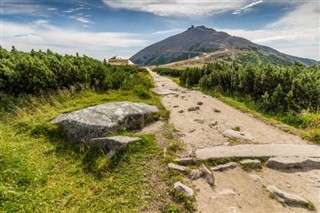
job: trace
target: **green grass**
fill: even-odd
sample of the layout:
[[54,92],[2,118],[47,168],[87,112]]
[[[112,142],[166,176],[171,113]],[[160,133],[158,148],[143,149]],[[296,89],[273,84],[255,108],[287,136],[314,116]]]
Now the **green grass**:
[[[157,97],[150,92],[147,98],[141,96],[133,91],[110,91],[106,93],[100,93],[87,90],[78,92],[62,91],[58,94],[41,97],[24,97],[16,98],[6,97],[0,100],[2,104],[6,103],[8,107],[1,107],[0,116],[0,212],[140,212],[144,209],[157,206],[172,205],[164,188],[156,186],[163,181],[155,175],[160,172],[166,177],[168,172],[165,168],[162,149],[158,145],[154,135],[140,135],[142,140],[130,146],[123,152],[118,154],[108,161],[101,150],[92,150],[88,148],[71,146],[65,140],[59,128],[48,122],[62,113],[71,111],[98,104],[114,101],[140,101],[160,107],[160,116],[166,119],[168,115]],[[157,200],[161,193],[163,202],[159,204]]]

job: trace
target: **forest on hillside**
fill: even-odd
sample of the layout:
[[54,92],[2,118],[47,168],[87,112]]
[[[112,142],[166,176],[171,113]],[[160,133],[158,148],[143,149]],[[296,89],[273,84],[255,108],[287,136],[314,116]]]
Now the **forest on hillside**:
[[[14,47],[9,51],[0,47],[0,93],[4,94],[17,96],[21,94],[33,94],[37,95],[64,89],[77,88],[75,89],[88,88],[103,91],[111,89],[121,89],[130,90],[134,89],[138,90],[144,87],[148,88],[152,86],[149,80],[143,79],[146,78],[138,73],[148,73],[145,69],[138,68],[133,66],[112,66],[104,62],[85,56],[81,57],[77,54],[76,56],[66,55],[62,55],[55,53],[48,49],[46,52],[33,50],[29,53],[19,51]],[[142,96],[147,93],[139,91]]]

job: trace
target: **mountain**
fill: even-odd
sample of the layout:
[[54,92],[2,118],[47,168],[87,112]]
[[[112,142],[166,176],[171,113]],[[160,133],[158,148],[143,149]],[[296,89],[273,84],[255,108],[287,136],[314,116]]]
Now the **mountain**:
[[312,59],[302,58],[285,54],[269,47],[256,44],[246,39],[240,37],[232,36],[224,32],[220,32],[213,29],[202,26],[193,27],[193,25],[184,32],[170,37],[147,47],[140,51],[129,59],[139,66],[165,64],[188,59],[192,57],[198,56],[200,57],[212,52],[222,51],[229,52],[230,57],[230,50],[238,62],[243,62],[247,61],[256,62],[262,61],[282,65],[289,65],[295,61],[297,61],[309,66],[319,62]]

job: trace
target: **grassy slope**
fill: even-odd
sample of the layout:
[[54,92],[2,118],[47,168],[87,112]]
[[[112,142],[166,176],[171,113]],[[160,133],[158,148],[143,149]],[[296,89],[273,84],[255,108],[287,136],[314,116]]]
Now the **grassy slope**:
[[[156,187],[162,185],[168,173],[165,169],[162,149],[158,146],[154,135],[143,135],[140,142],[132,145],[124,152],[117,155],[109,161],[101,151],[94,151],[87,148],[74,147],[66,144],[60,130],[55,126],[51,125],[49,121],[60,114],[89,106],[112,101],[139,101],[160,106],[162,117],[167,117],[167,113],[162,106],[158,98],[150,93],[151,98],[142,100],[134,93],[130,91],[110,91],[106,93],[98,93],[86,90],[78,93],[63,92],[59,95],[55,95],[45,98],[22,98],[19,102],[8,101],[8,110],[0,112],[1,119],[0,126],[0,212],[14,212],[18,211],[25,212],[140,212],[145,209],[159,208],[159,199],[161,208],[167,203],[168,197],[165,187]],[[169,204],[176,209],[184,208],[173,204]],[[161,172],[160,177],[154,175]]]

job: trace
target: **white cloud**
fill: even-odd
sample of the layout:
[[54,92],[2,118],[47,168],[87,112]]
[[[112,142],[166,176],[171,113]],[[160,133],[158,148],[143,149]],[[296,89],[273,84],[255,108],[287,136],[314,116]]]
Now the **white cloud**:
[[232,14],[236,15],[244,13],[250,10],[250,8],[254,6],[263,2],[264,1],[260,0],[256,2],[254,2],[243,7],[234,11]]
[[108,6],[117,9],[125,9],[139,11],[147,12],[162,16],[169,16],[196,17],[212,15],[217,14],[228,11],[236,10],[243,7],[252,1],[249,0],[238,0],[234,1],[226,0],[222,0],[218,1],[214,0],[200,0],[196,1],[188,0],[144,0],[130,0],[132,1],[124,0],[102,0]]
[[73,30],[68,30],[50,25],[41,20],[35,21],[42,24],[41,25],[29,24],[31,25],[20,24],[9,22],[2,22],[3,31],[2,34],[2,42],[1,46],[9,50],[13,44],[18,49],[24,51],[29,51],[32,49],[40,49],[44,50],[49,49],[62,54],[75,54],[76,52],[100,59],[107,57],[110,57],[125,49],[130,49],[132,52],[126,57],[128,57],[140,49],[147,44],[147,41],[140,38],[140,35],[131,33],[126,33],[104,32],[100,33],[92,32],[85,32]]
[[218,29],[227,32],[233,35],[246,38],[256,43],[272,47],[282,52],[301,57],[313,58],[320,61],[320,7],[319,2],[315,1],[310,1],[300,5],[294,10],[283,17],[259,30],[250,30]]

